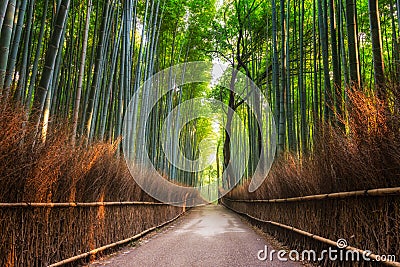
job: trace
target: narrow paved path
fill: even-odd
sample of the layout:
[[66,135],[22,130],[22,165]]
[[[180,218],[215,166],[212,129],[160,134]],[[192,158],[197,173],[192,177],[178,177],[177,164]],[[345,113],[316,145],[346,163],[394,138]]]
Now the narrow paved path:
[[[118,255],[99,262],[91,266],[108,266],[117,267],[138,266],[142,267],[165,266],[183,266],[185,267],[196,266],[214,267],[225,266],[233,267],[238,266],[248,267],[253,266],[301,266],[301,264],[292,262],[280,262],[276,259],[273,261],[260,261],[257,257],[258,251],[263,250],[267,244],[264,238],[256,233],[252,228],[241,220],[238,215],[223,207],[214,205],[194,208],[177,223],[148,240],[138,247],[129,248]],[[269,251],[273,248],[269,247]]]

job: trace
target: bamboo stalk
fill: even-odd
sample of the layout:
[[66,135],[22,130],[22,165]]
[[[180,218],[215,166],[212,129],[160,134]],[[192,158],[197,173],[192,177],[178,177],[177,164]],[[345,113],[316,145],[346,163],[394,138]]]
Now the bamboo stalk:
[[[221,201],[222,204],[229,209],[239,214],[241,214],[260,222],[266,223],[280,227],[297,233],[308,237],[313,239],[331,246],[337,246],[337,242],[305,231],[294,227],[273,221],[269,221],[257,218],[244,212],[238,211],[228,206]],[[364,255],[374,261],[382,263],[388,266],[393,266],[400,267],[400,262],[388,261],[380,261],[380,257],[377,255],[365,250],[350,246],[343,247],[343,249],[360,253],[360,254]]]
[[97,254],[97,253],[113,247],[127,243],[133,240],[137,239],[150,232],[156,229],[164,226],[172,222],[181,216],[184,212],[183,212],[178,215],[170,220],[161,224],[157,226],[152,227],[136,235],[129,238],[112,243],[98,248],[82,254],[66,259],[50,265],[47,267],[52,267],[61,266],[65,264],[73,262],[79,259],[80,259],[93,255]]
[[400,187],[393,188],[383,188],[367,190],[363,190],[344,192],[333,193],[313,195],[306,196],[300,197],[284,198],[280,199],[258,200],[244,200],[225,198],[226,200],[234,202],[258,203],[275,203],[290,202],[294,202],[314,200],[332,199],[339,198],[345,198],[361,196],[381,196],[400,195]]

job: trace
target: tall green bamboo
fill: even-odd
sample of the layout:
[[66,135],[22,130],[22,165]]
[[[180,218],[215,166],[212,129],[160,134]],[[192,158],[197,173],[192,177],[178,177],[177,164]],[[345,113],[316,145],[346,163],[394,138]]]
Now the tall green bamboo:
[[357,26],[356,11],[356,7],[355,0],[346,0],[346,18],[347,26],[348,44],[348,48],[350,71],[350,78],[352,85],[353,85],[359,88],[361,87],[359,54],[358,47]]
[[45,32],[46,18],[46,16],[49,4],[49,0],[46,0],[44,5],[41,23],[39,36],[38,40],[38,44],[36,48],[35,57],[33,65],[32,73],[31,74],[29,86],[25,103],[25,105],[29,111],[30,108],[33,94],[33,93],[35,86],[36,79],[39,67],[39,63],[42,45]]
[[[280,106],[281,102],[280,99],[279,76],[279,59],[277,45],[277,18],[276,1],[272,0],[272,35],[273,49],[273,53],[272,58],[273,56],[272,71],[272,86],[273,90],[275,93],[275,120],[278,134],[279,132],[280,134]],[[280,150],[283,150],[283,147],[280,147]]]
[[318,17],[320,36],[320,41],[322,48],[323,67],[324,75],[324,82],[325,92],[324,96],[325,106],[325,113],[324,111],[326,121],[331,121],[333,115],[332,110],[333,107],[332,102],[332,93],[330,79],[329,62],[328,47],[327,26],[327,19],[324,15],[324,9],[326,9],[326,6],[323,6],[323,0],[318,0]]
[[94,126],[93,119],[95,115],[95,105],[98,100],[95,95],[98,95],[98,89],[100,82],[103,60],[104,60],[103,55],[104,51],[103,47],[105,40],[106,31],[105,31],[109,18],[109,14],[110,0],[106,0],[104,4],[103,11],[102,19],[100,29],[96,51],[96,59],[94,69],[93,77],[86,109],[86,118],[85,125],[86,129],[85,131],[85,135],[87,139],[87,143],[91,143],[92,133],[91,135]]
[[[21,68],[16,90],[15,89],[14,99],[24,104],[25,98],[25,92],[28,84],[27,73],[29,68],[28,65],[31,53],[31,49],[30,44],[33,37],[32,24],[31,22],[26,25],[25,36],[23,43],[23,48],[22,55]],[[31,0],[28,9],[28,14],[27,21],[32,21],[33,19],[34,8],[35,0]]]
[[290,14],[291,4],[290,0],[286,0],[287,5],[286,12],[281,14],[281,16],[287,16],[284,24],[286,28],[284,31],[286,35],[285,40],[285,44],[286,48],[285,51],[286,53],[285,58],[286,62],[285,71],[286,76],[282,78],[286,80],[286,115],[287,123],[286,121],[288,146],[289,151],[295,151],[296,146],[294,128],[294,107],[293,102],[294,104],[292,88],[291,66],[290,43]]
[[371,35],[374,71],[375,85],[378,91],[378,97],[383,100],[386,100],[385,85],[384,64],[382,52],[382,44],[379,13],[378,0],[368,0]]
[[82,48],[80,58],[80,65],[78,77],[78,81],[75,99],[75,102],[73,114],[72,140],[72,143],[75,144],[77,132],[79,115],[80,105],[82,92],[83,80],[85,72],[86,60],[87,49],[88,41],[88,37],[90,25],[90,21],[92,6],[92,0],[88,0],[86,12],[86,17],[83,37],[82,42]]
[[2,29],[3,23],[5,16],[8,4],[8,1],[10,0],[3,0],[0,4],[0,30]]
[[285,123],[286,119],[285,115],[286,107],[285,108],[286,103],[285,99],[286,93],[286,64],[287,63],[286,58],[286,29],[285,6],[285,0],[280,0],[280,11],[281,33],[281,63],[280,74],[281,78],[280,93],[280,108],[278,140],[278,152],[280,153],[285,150],[286,127]]
[[298,87],[300,98],[301,120],[300,130],[301,132],[301,152],[306,153],[308,141],[307,134],[306,100],[306,89],[304,85],[304,79],[303,81],[304,73],[304,26],[303,28],[304,22],[304,16],[305,10],[304,5],[304,1],[301,1],[300,14],[300,21],[299,28],[300,26],[299,39],[299,50],[300,56],[299,61],[300,59],[299,65],[300,63],[298,78]]
[[[341,85],[340,64],[340,60],[338,51],[337,32],[337,21],[335,12],[336,12],[335,4],[335,0],[329,0],[329,5],[330,27],[331,46],[332,56],[332,61],[333,83],[333,93],[335,102],[335,106],[337,114],[341,115],[342,106]],[[330,100],[330,104],[333,105],[333,96],[331,102]]]
[[41,78],[39,85],[35,91],[35,95],[33,104],[33,108],[34,112],[32,118],[36,122],[37,128],[40,122],[45,102],[46,97],[49,87],[54,71],[55,64],[57,56],[60,46],[60,42],[63,34],[63,30],[66,24],[67,17],[70,3],[70,0],[62,0],[55,19],[55,24],[46,54],[45,61]]
[[9,0],[3,23],[3,27],[1,28],[0,43],[0,94],[3,94],[3,89],[4,85],[7,66],[9,51],[10,53],[10,46],[12,39],[13,28],[14,20],[14,15],[16,7],[16,0]]
[[6,97],[8,96],[13,78],[15,67],[15,66],[17,59],[17,54],[19,50],[20,46],[21,37],[22,31],[28,0],[22,0],[21,6],[20,6],[18,14],[18,18],[16,26],[14,32],[14,36],[13,40],[12,47],[7,64],[7,70],[6,72],[4,88]]

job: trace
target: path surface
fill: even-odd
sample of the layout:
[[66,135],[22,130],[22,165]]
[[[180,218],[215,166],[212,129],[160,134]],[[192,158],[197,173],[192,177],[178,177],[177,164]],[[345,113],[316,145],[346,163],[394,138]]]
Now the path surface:
[[[178,223],[171,226],[165,231],[158,233],[138,247],[133,247],[125,250],[118,255],[96,263],[91,265],[96,267],[103,266],[119,267],[138,266],[142,267],[165,266],[208,266],[212,267],[227,266],[231,267],[240,266],[246,267],[255,266],[302,266],[301,264],[292,262],[280,262],[276,259],[273,261],[262,261],[258,260],[257,255],[258,251],[263,249],[267,243],[263,237],[259,235],[248,225],[240,219],[238,215],[227,209],[220,206],[210,205],[192,209]],[[273,248],[269,247],[269,251]]]

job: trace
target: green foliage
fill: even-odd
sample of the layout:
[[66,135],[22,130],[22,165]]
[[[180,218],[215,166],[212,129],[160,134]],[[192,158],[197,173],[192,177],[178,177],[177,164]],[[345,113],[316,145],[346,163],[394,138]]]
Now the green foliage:
[[[302,153],[313,149],[314,135],[321,123],[337,123],[326,120],[325,113],[332,109],[333,113],[338,113],[338,108],[346,102],[345,86],[349,85],[349,45],[345,1],[335,1],[335,21],[331,21],[328,7],[329,1],[322,1],[322,14],[318,13],[317,1],[284,0],[280,1],[245,0],[203,0],[140,0],[112,1],[108,0],[92,1],[86,57],[82,60],[83,39],[89,0],[81,1],[71,0],[67,19],[62,31],[60,48],[51,50],[55,59],[54,73],[48,77],[51,94],[46,104],[51,116],[60,116],[72,121],[74,114],[78,114],[77,136],[87,137],[89,142],[95,139],[117,139],[121,132],[121,119],[133,92],[154,73],[178,63],[203,60],[224,62],[249,76],[261,89],[270,102],[281,135],[284,149]],[[32,18],[29,22],[29,3],[22,29],[21,42],[17,43],[16,63],[10,95],[26,104],[26,112],[31,114],[31,105],[41,78],[49,72],[45,68],[45,56],[49,51],[50,38],[55,30],[58,4],[50,0],[46,10],[46,1],[33,2]],[[399,79],[399,42],[400,32],[398,3],[388,0],[380,0],[379,7],[384,60],[387,79],[395,81]],[[362,86],[374,88],[373,51],[372,47],[368,1],[356,1],[356,11]],[[159,104],[157,119],[165,118],[164,114],[184,101],[196,97],[210,97],[228,104],[231,97],[228,90],[217,86],[212,88],[204,84],[184,85],[171,96],[172,103],[169,107],[167,95]],[[326,92],[323,82],[325,68],[329,75],[333,70],[332,60],[338,60],[341,85],[337,96],[333,92]],[[195,148],[205,133],[210,133],[210,124],[198,121],[196,125],[197,139],[191,141]],[[232,107],[236,108],[246,122],[252,121],[252,114],[247,113],[246,106],[236,106],[244,99],[234,96]],[[332,32],[330,26],[336,23],[339,59],[332,58]],[[82,77],[82,101],[76,102],[80,62],[86,66]],[[9,50],[15,44],[9,34],[2,36],[3,51]],[[328,45],[327,62],[322,62],[322,41]],[[325,22],[326,40],[320,40],[320,22]],[[333,107],[328,107],[328,94],[334,95]],[[93,124],[87,129],[87,120],[93,111]],[[12,59],[4,55],[3,69]],[[14,22],[18,21],[18,12],[14,12]],[[300,42],[300,32],[303,32],[303,43]],[[333,89],[333,77],[328,82]],[[108,4],[110,12],[104,13]],[[282,20],[287,27],[280,26]],[[317,21],[320,14],[323,20]],[[302,14],[305,20],[301,24]],[[3,26],[2,32],[8,32]],[[343,115],[346,121],[346,109]],[[160,122],[153,122],[160,127]],[[251,122],[246,127],[251,129]],[[276,32],[276,40],[272,39]],[[103,24],[105,31],[101,32]]]

